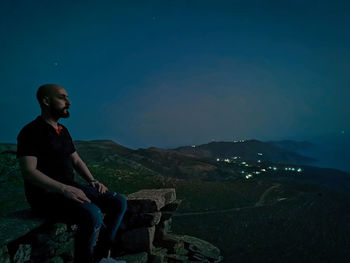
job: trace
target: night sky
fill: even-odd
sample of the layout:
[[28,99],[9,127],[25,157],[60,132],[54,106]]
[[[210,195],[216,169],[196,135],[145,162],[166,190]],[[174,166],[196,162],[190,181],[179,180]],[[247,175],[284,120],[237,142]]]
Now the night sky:
[[349,113],[350,84],[350,2],[345,1],[122,1],[11,1],[2,0],[0,4],[0,72],[1,94],[0,98],[1,122],[0,142],[16,143],[16,137],[21,128],[41,113],[35,97],[36,89],[44,83],[56,83],[66,88],[71,101],[70,118],[60,120],[69,130],[74,140],[111,139],[127,147],[136,148],[153,146],[166,148],[192,144],[253,138],[263,140],[294,139],[301,140],[326,136],[347,136],[350,129]]

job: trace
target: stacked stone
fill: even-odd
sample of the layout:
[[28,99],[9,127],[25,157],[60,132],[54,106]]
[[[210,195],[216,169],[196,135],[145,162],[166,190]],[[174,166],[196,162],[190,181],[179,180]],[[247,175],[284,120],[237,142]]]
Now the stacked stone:
[[[222,257],[220,254],[220,250],[211,244],[203,240],[191,236],[174,234],[171,230],[172,216],[182,201],[176,199],[175,189],[171,188],[169,189],[145,189],[132,194],[127,197],[128,207],[117,235],[118,239],[111,253],[113,258],[123,259],[128,263],[141,263],[204,262],[222,262]],[[74,235],[75,225],[71,226],[61,223],[56,223],[44,222],[40,219],[32,218],[31,222],[35,222],[40,227],[35,227],[24,235],[10,242],[0,243],[0,263],[71,263],[73,259]],[[28,217],[22,217],[24,224],[30,221]]]
[[68,262],[73,259],[74,237],[74,228],[63,223],[56,223],[54,224],[47,224],[47,227],[38,233],[33,235],[31,244],[32,248],[31,258],[31,262],[60,263]]
[[10,256],[6,245],[2,245],[0,248],[0,262],[3,263],[10,263]]
[[67,229],[67,225],[63,223],[54,223],[46,222],[46,223],[22,237],[12,242],[7,246],[11,257],[15,263],[59,263],[70,262],[73,258],[74,236],[73,230]]
[[[127,214],[125,214],[121,229],[119,233],[119,241],[112,252],[113,257],[126,260],[126,262],[144,263],[183,262],[221,262],[223,258],[220,254],[220,250],[206,241],[193,237],[185,235],[179,235],[172,233],[171,229],[172,215],[182,201],[176,199],[175,189],[170,188],[168,189],[145,189],[127,196],[128,204]],[[126,255],[117,257],[118,252]]]

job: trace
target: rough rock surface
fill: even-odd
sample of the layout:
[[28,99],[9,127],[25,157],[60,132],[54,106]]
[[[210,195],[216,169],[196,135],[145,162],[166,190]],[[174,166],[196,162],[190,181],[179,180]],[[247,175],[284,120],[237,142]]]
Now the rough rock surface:
[[[117,235],[118,239],[111,253],[112,258],[123,260],[129,263],[201,262],[221,262],[223,259],[218,248],[203,240],[187,235],[178,235],[171,232],[172,212],[176,210],[182,200],[176,200],[175,188],[166,189],[145,189],[127,196],[128,207]],[[73,263],[74,234],[76,229],[76,225],[67,225],[63,223],[46,222],[42,219],[34,217],[29,210],[15,212],[5,218],[0,216],[2,233],[0,237],[0,263]]]

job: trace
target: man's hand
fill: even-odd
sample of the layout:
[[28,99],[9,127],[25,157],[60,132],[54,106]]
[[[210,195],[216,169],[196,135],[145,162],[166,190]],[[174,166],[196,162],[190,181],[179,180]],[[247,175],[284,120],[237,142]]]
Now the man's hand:
[[105,193],[108,189],[105,185],[99,182],[92,182],[90,183],[93,187],[97,187],[99,192],[101,193]]
[[91,201],[85,194],[81,189],[68,185],[65,185],[63,189],[63,195],[68,198],[76,201],[80,203],[88,202],[90,203]]

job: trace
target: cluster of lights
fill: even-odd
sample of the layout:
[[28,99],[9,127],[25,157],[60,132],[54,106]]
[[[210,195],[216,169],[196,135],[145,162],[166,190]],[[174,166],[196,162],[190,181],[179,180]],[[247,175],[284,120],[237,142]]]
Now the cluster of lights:
[[300,168],[297,169],[293,167],[285,167],[285,170],[293,171],[302,172],[302,169]]
[[234,140],[234,143],[243,142],[245,142],[245,140]]
[[[283,168],[279,168],[275,166],[270,166],[266,169],[264,168],[260,169],[260,171],[254,171],[249,173],[244,177],[247,179],[249,179],[253,177],[253,174],[259,175],[261,172],[266,172],[268,168],[270,170],[276,171]],[[231,158],[227,158],[223,159],[217,158],[217,162],[222,161],[227,162],[225,163],[230,163],[234,160],[241,158],[242,157],[236,156],[235,156]],[[284,170],[287,171],[295,171],[300,173],[302,170],[301,168],[289,167],[285,167]],[[247,167],[251,166],[245,161],[241,161],[240,164],[246,167]],[[243,170],[241,170],[240,174],[244,174],[247,173]],[[259,156],[263,155],[262,153],[258,153]],[[261,159],[256,162],[261,163]],[[194,147],[196,146],[191,146]]]
[[[302,169],[300,168],[289,167],[285,167],[284,170],[289,171],[293,171],[302,172]],[[269,166],[268,169],[277,170],[277,167],[275,167]]]
[[[235,156],[231,158],[219,159],[221,158],[216,158],[216,160],[217,162],[222,161],[229,163],[233,162],[232,161],[232,160],[236,160],[242,157],[239,156]],[[194,145],[191,147],[195,148],[196,146]]]
[[273,170],[275,170],[276,172],[277,168],[278,167],[275,167],[269,166],[268,169]]
[[246,179],[248,179],[252,177],[254,175],[250,174],[248,174],[244,177],[246,177]]

